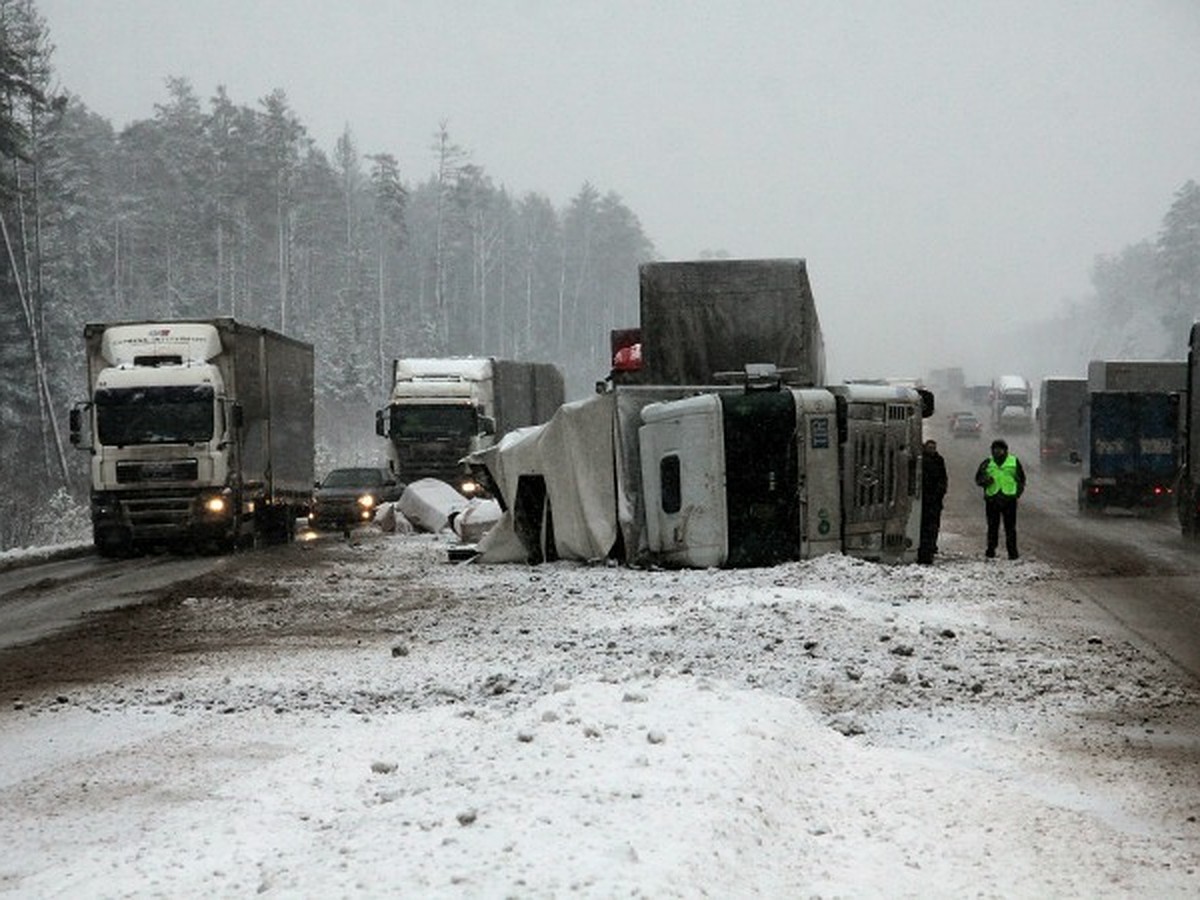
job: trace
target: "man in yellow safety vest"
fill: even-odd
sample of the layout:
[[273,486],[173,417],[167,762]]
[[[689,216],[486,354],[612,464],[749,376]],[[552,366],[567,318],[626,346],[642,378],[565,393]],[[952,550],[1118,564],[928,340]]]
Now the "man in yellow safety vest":
[[1018,559],[1016,525],[1017,501],[1025,489],[1026,477],[1022,465],[1015,455],[1009,454],[1007,442],[1002,439],[995,439],[991,446],[991,455],[980,464],[975,477],[976,483],[984,489],[987,530],[986,557],[994,559],[998,542],[1001,520],[1004,526],[1007,553],[1009,559]]

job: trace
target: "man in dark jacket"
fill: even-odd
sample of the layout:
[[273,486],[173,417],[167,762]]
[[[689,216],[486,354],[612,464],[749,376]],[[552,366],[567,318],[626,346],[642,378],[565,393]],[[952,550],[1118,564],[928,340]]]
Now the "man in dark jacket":
[[1026,479],[1025,473],[1018,458],[1008,453],[1007,443],[1002,439],[995,439],[991,446],[991,456],[983,461],[976,472],[975,482],[984,489],[987,530],[986,557],[994,558],[998,542],[1000,522],[1003,521],[1008,559],[1018,559],[1016,527],[1017,501],[1025,489]]
[[918,564],[932,564],[934,555],[938,552],[937,544],[944,499],[948,486],[948,476],[944,459],[938,451],[936,441],[931,439],[924,442],[922,457],[922,472],[920,538],[917,556]]

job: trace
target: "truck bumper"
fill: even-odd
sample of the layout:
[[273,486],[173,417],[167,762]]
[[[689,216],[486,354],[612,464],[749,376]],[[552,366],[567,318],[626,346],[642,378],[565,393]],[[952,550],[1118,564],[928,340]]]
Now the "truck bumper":
[[116,555],[127,549],[164,544],[228,542],[237,536],[236,504],[229,491],[210,491],[182,490],[149,494],[136,492],[93,492],[91,503],[94,544],[103,555]]
[[1173,508],[1175,504],[1173,484],[1168,481],[1132,481],[1109,478],[1086,478],[1081,480],[1079,490],[1079,507],[1082,512],[1098,512],[1110,507],[1134,510],[1162,511]]

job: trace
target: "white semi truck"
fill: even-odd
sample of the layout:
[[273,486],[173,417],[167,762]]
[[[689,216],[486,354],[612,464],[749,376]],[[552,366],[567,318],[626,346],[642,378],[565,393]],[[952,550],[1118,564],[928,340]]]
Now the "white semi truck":
[[552,364],[497,359],[490,357],[450,357],[446,358],[404,358],[393,360],[392,388],[387,407],[376,412],[376,433],[388,439],[389,463],[395,476],[407,484],[427,477],[446,481],[468,497],[482,493],[482,488],[462,463],[465,457],[485,449],[511,430],[546,422],[564,401],[564,381],[561,371]]
[[597,396],[565,405],[546,426],[514,435],[477,459],[496,482],[505,513],[480,544],[480,561],[538,561],[561,558],[702,567],[767,565],[832,552],[891,562],[914,561],[919,536],[921,423],[932,410],[932,395],[909,387],[852,384],[824,386],[824,345],[803,259],[652,263],[641,266],[641,328],[614,334],[614,372]]
[[306,514],[313,487],[313,348],[309,344],[228,317],[204,320],[95,323],[84,326],[88,396],[70,410],[71,443],[91,454],[91,511],[95,548],[109,557],[155,547],[228,550],[254,541],[282,542],[292,538],[296,519]]
[[992,426],[1002,432],[1028,432],[1032,430],[1034,421],[1033,406],[1033,393],[1029,382],[1024,376],[1012,374],[998,376],[993,381],[991,391]]

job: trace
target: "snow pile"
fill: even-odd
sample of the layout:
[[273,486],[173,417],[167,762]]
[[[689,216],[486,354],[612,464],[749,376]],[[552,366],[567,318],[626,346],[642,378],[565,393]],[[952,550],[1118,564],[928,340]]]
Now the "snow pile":
[[114,678],[16,698],[0,715],[3,743],[0,892],[126,895],[551,896],[1183,896],[1200,891],[1197,761],[1184,743],[1198,724],[1192,687],[1164,662],[1121,639],[1103,619],[1059,597],[1059,573],[1030,559],[1011,564],[948,556],[933,567],[894,568],[834,556],[757,571],[651,571],[558,563],[538,567],[449,565],[443,537],[362,533],[352,542],[316,541],[250,560],[136,613],[140,633],[162,635],[162,653]]

